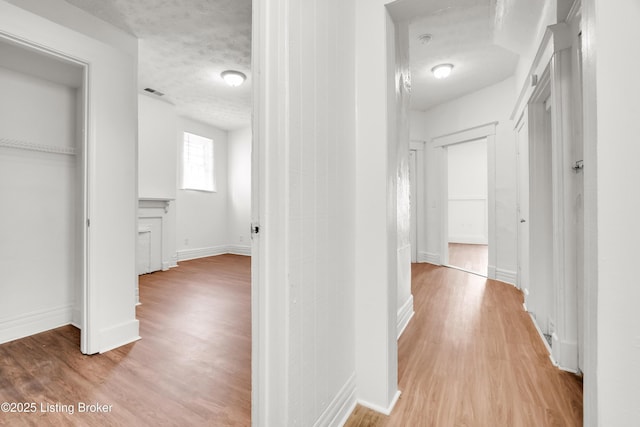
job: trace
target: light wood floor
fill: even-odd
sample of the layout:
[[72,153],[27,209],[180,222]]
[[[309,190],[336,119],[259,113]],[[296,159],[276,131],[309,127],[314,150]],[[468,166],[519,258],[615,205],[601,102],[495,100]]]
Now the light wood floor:
[[576,376],[559,370],[552,366],[547,352],[522,305],[523,295],[512,286],[453,269],[425,264],[414,264],[412,268],[412,288],[414,297],[415,315],[399,341],[399,388],[402,394],[391,416],[387,417],[358,406],[346,424],[347,427],[396,426],[473,427],[509,427],[582,426],[582,381]]
[[449,265],[457,267],[486,276],[487,276],[488,260],[488,245],[448,243],[449,253]]
[[[138,309],[142,340],[102,355],[86,356],[79,353],[79,333],[74,327],[65,327],[0,346],[0,402],[101,403],[114,405],[109,414],[0,414],[0,425],[159,426],[250,426],[250,260],[244,257],[221,256],[182,263],[179,269],[142,276],[140,286],[142,305]],[[578,426],[582,423],[582,385],[579,378],[552,367],[543,345],[522,307],[522,294],[511,286],[459,271],[425,264],[415,264],[413,268],[412,286],[416,313],[399,342],[399,385],[403,393],[391,416],[386,417],[358,406],[346,426],[426,426],[507,426],[511,427]]]
[[250,258],[225,255],[180,263],[179,269],[140,276],[140,293],[143,304],[137,310],[142,340],[102,355],[84,356],[79,352],[79,331],[70,326],[0,345],[0,402],[43,402],[67,404],[82,402],[112,405],[112,412],[103,414],[30,413],[26,414],[0,413],[0,425],[21,426],[249,426],[251,405],[251,363]]

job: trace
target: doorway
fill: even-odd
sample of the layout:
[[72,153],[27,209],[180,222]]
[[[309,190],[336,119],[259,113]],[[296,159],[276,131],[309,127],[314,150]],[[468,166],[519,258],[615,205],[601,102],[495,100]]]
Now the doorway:
[[3,321],[0,325],[0,344],[69,324],[81,329],[81,348],[85,348],[86,340],[85,315],[86,252],[87,232],[86,185],[87,167],[84,131],[86,119],[86,65],[8,36],[0,34],[0,118],[0,192],[6,207],[0,213],[0,281],[3,285],[3,296],[0,306]]
[[581,122],[579,67],[574,65],[580,60],[576,51],[579,41],[575,41],[573,54],[571,48],[565,48],[540,60],[540,73],[535,86],[531,91],[516,129],[518,145],[518,198],[520,218],[519,231],[519,283],[525,295],[525,305],[555,364],[565,370],[576,373],[579,369],[580,327],[579,313],[581,280],[585,279],[577,270],[582,270],[584,213],[582,206],[581,160],[582,150],[581,134],[574,127]]
[[553,199],[554,195],[552,169],[553,160],[552,147],[552,117],[553,109],[548,72],[543,77],[529,107],[531,124],[529,128],[530,136],[528,145],[529,155],[529,232],[529,289],[531,297],[527,308],[550,350],[553,345],[552,335],[555,331],[555,316],[554,295],[555,291],[554,266],[554,246],[553,242],[554,226],[553,213],[555,209]]
[[488,194],[487,139],[483,138],[478,140],[447,146],[447,170],[448,218],[447,239],[449,258],[449,266],[487,277],[488,259]]
[[[495,136],[498,122],[489,123],[433,138],[430,147],[435,161],[440,165],[438,186],[439,190],[440,209],[435,211],[440,230],[438,244],[440,252],[439,260],[437,264],[457,268],[492,279],[502,280],[495,266],[495,243],[496,239],[495,214]],[[451,165],[449,160],[452,156]]]

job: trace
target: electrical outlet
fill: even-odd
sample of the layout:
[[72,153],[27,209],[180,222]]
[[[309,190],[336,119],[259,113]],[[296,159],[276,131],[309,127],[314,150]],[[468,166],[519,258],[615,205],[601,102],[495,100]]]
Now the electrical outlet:
[[244,241],[244,236],[242,235],[239,236],[239,241],[242,242]]
[[188,246],[189,244],[189,240],[190,239],[186,238],[184,240],[184,245]]

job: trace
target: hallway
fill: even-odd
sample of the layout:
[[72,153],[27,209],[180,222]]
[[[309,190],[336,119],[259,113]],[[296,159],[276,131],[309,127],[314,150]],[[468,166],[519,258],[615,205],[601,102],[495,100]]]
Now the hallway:
[[523,295],[512,286],[453,269],[425,264],[412,264],[412,285],[415,315],[399,342],[399,388],[402,394],[391,416],[387,417],[358,406],[347,423],[346,427],[459,426],[481,427],[490,426],[536,427],[555,426],[582,426],[582,382],[578,377],[554,368],[532,322],[522,308]]

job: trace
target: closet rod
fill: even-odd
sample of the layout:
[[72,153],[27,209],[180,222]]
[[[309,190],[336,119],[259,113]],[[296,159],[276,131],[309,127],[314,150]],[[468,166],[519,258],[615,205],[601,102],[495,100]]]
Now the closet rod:
[[75,148],[67,147],[59,147],[39,144],[35,144],[30,142],[13,139],[5,138],[0,138],[0,147],[6,147],[20,149],[25,150],[42,152],[55,154],[72,155],[72,156],[76,154]]

